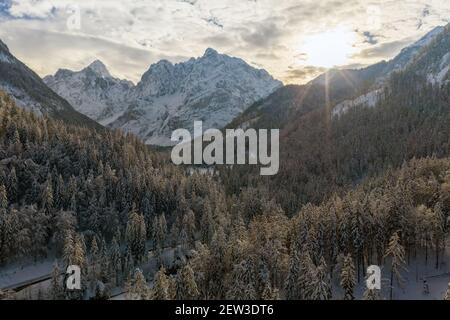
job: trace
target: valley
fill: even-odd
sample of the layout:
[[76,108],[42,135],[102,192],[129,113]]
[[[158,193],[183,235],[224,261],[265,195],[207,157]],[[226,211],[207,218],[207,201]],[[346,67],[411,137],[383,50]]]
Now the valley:
[[[11,54],[6,45],[0,42],[0,259],[0,297],[11,299],[86,300],[91,299],[172,300],[371,300],[444,299],[450,279],[449,227],[450,197],[450,25],[436,28],[389,60],[359,69],[330,70],[304,85],[284,85],[264,70],[254,68],[242,60],[207,49],[203,56],[175,64],[165,60],[153,63],[137,84],[113,77],[99,59],[78,72],[64,69],[42,79]],[[203,121],[204,129],[280,129],[280,161],[278,174],[261,177],[259,165],[215,165],[213,169],[177,167],[167,156],[172,131],[181,127],[192,131],[194,120]],[[64,270],[72,264],[81,267],[81,290],[68,290],[64,285]],[[382,267],[381,289],[370,289],[365,282],[370,264]]]

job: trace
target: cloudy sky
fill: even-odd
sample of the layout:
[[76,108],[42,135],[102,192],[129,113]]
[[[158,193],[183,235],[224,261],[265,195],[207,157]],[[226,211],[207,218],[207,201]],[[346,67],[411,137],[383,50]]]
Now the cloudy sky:
[[53,74],[58,68],[80,69],[96,59],[102,60],[108,67],[113,75],[137,82],[151,64],[163,58],[175,63],[203,55],[206,48],[211,47],[222,53],[242,58],[252,65],[267,70],[277,78],[287,83],[302,83],[330,67],[360,67],[385,59],[391,58],[403,48],[436,26],[448,24],[450,17],[450,0],[207,0],[0,0],[0,39],[6,43],[14,54],[42,76]]

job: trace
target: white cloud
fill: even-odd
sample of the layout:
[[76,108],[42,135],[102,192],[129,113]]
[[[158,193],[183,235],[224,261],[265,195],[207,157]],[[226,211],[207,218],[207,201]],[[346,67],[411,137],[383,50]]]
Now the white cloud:
[[[356,54],[346,62],[353,65],[364,65],[391,57],[397,48],[388,43],[406,43],[418,38],[435,26],[446,24],[450,17],[450,1],[444,0],[282,0],[101,0],[81,1],[59,0],[21,0],[14,1],[9,11],[14,17],[27,19],[6,20],[0,23],[0,36],[16,54],[42,75],[53,73],[60,67],[76,69],[96,58],[104,60],[111,69],[112,73],[136,81],[151,63],[162,57],[176,62],[202,54],[207,47],[213,47],[219,51],[240,57],[258,66],[262,66],[275,76],[288,82],[297,82],[307,79],[302,77],[294,78],[293,74],[312,74],[308,72],[291,72],[304,67],[304,59],[299,58],[304,53],[303,42],[311,36],[342,28],[354,31],[356,35],[354,46]],[[66,8],[74,4],[80,9],[81,30],[68,30],[66,24],[69,14]],[[30,50],[30,39],[41,37],[37,46],[45,49],[45,54],[41,56],[41,50]],[[368,41],[364,33],[369,33],[376,42]]]
[[50,16],[55,8],[51,1],[43,0],[13,0],[10,7],[9,12],[13,17],[20,18],[46,18]]

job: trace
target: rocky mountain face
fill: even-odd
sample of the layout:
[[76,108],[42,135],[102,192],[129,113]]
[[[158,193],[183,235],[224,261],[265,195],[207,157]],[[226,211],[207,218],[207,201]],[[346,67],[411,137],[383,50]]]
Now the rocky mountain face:
[[127,106],[129,94],[134,85],[129,81],[117,79],[111,76],[106,67],[103,63],[97,60],[82,70],[78,72],[62,69],[58,70],[54,76],[48,76],[44,78],[45,83],[55,91],[66,99],[80,112],[94,120],[102,124],[108,124],[113,120],[114,116],[125,110]]
[[201,58],[193,58],[183,63],[173,64],[165,59],[152,65],[135,87],[130,82],[113,78],[102,63],[97,61],[79,72],[60,70],[54,75],[45,78],[46,83],[59,94],[67,99],[76,109],[102,124],[112,128],[119,128],[137,135],[148,144],[166,146],[173,144],[170,140],[172,131],[179,128],[192,129],[194,121],[203,121],[203,128],[222,128],[256,101],[266,97],[280,87],[282,83],[276,80],[264,70],[255,69],[242,60],[221,54],[212,49],[207,49]]
[[39,115],[48,115],[54,118],[64,120],[71,123],[94,127],[101,127],[89,118],[75,110],[66,100],[62,98],[53,91],[43,82],[41,78],[24,64],[12,55],[5,43],[0,40],[0,90],[4,91],[14,98],[17,105],[26,109],[30,110]]

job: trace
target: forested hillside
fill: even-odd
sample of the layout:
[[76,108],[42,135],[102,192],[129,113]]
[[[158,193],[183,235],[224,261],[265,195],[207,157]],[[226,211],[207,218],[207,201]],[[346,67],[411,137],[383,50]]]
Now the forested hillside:
[[[117,271],[126,275],[133,270],[133,265],[147,258],[146,247],[148,243],[160,250],[167,245],[168,233],[173,232],[172,242],[177,243],[180,237],[193,237],[192,223],[209,239],[213,236],[209,234],[227,218],[223,194],[218,186],[208,178],[196,175],[189,178],[157,154],[153,153],[135,137],[125,135],[118,131],[98,131],[68,125],[64,123],[35,115],[16,107],[9,96],[0,94],[0,196],[1,200],[0,221],[0,264],[4,265],[21,258],[32,257],[39,259],[54,253],[66,263],[77,262],[81,265],[93,264],[92,260],[86,260],[89,252],[100,250],[103,255],[101,260],[116,254],[116,261],[102,272],[113,278]],[[206,223],[200,225],[200,218]]]

